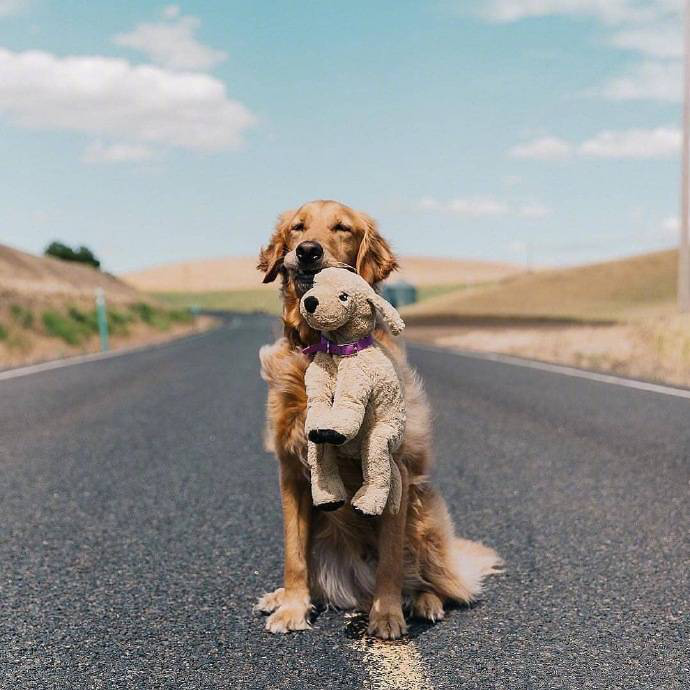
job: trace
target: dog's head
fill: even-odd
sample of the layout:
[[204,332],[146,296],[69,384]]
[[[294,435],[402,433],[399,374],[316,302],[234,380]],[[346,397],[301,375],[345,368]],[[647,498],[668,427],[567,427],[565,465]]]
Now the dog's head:
[[303,318],[313,329],[330,333],[333,339],[339,342],[353,342],[366,336],[374,330],[376,319],[376,311],[380,313],[394,335],[398,335],[404,328],[404,323],[395,308],[380,296],[374,290],[361,276],[341,268],[332,267],[323,269],[314,277],[314,286],[304,294],[300,302],[300,311]]
[[283,318],[287,335],[295,345],[313,341],[314,333],[302,318],[299,309],[299,298],[312,286],[314,275],[324,268],[345,265],[352,267],[370,286],[383,280],[399,266],[388,244],[379,233],[375,222],[370,216],[334,201],[311,201],[296,210],[286,211],[279,216],[275,229],[268,243],[260,252],[258,269],[264,273],[264,283],[273,282],[280,274],[283,282]]

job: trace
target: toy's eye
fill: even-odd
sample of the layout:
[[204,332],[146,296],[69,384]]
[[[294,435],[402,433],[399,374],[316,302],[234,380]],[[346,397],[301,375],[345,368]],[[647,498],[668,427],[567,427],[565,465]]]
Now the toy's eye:
[[349,296],[347,293],[343,292],[341,294],[340,292],[339,299],[344,302],[345,302],[348,300]]

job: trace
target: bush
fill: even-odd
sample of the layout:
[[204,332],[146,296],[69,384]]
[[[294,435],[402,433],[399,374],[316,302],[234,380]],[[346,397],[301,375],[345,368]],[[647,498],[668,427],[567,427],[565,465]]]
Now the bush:
[[8,335],[8,333],[5,327],[1,324],[0,325],[0,341],[3,341],[7,339]]
[[51,256],[66,261],[82,263],[92,266],[93,268],[100,269],[100,262],[96,257],[91,250],[84,246],[80,246],[76,250],[60,242],[54,240],[46,249],[44,253],[47,256]]
[[173,320],[167,310],[159,308],[147,303],[142,303],[133,304],[131,308],[139,318],[144,323],[160,330],[165,330],[169,329]]
[[88,339],[92,332],[88,326],[70,316],[53,311],[48,311],[43,313],[42,317],[43,325],[47,335],[60,338],[70,345],[79,345],[83,340]]
[[127,335],[129,331],[128,326],[130,324],[134,317],[130,314],[114,310],[107,310],[107,317],[109,330],[112,335]]
[[169,310],[168,315],[171,320],[175,322],[187,324],[192,322],[194,318],[193,314],[187,309],[179,309],[175,310]]
[[30,310],[14,303],[10,308],[11,314],[15,322],[23,328],[28,329],[32,328],[34,321],[34,315]]
[[88,312],[83,312],[79,309],[74,307],[69,307],[68,314],[70,319],[81,326],[86,331],[93,333],[98,333],[99,329],[96,310]]

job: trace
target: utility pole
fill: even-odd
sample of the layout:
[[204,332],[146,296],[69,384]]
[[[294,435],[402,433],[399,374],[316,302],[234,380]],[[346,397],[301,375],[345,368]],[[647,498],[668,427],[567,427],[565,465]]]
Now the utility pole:
[[682,169],[681,180],[681,207],[678,276],[678,307],[681,312],[686,313],[690,311],[690,213],[690,0],[686,0],[685,7],[685,59],[684,82],[683,135]]

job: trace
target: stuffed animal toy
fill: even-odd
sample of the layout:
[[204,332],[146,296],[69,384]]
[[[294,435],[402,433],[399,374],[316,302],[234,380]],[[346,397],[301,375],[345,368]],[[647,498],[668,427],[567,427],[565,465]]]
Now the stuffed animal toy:
[[351,500],[352,507],[365,515],[380,515],[387,506],[394,515],[399,510],[402,488],[400,474],[391,454],[401,445],[406,419],[404,395],[401,382],[391,359],[372,337],[378,312],[396,336],[404,329],[404,323],[397,311],[360,276],[345,268],[329,267],[316,274],[313,287],[301,298],[300,312],[311,328],[321,331],[320,342],[305,349],[305,354],[315,356],[304,374],[308,399],[305,429],[308,439],[308,463],[310,468],[313,504],[321,509],[332,510],[342,507],[348,496],[338,468],[338,457],[361,458],[363,483]]

